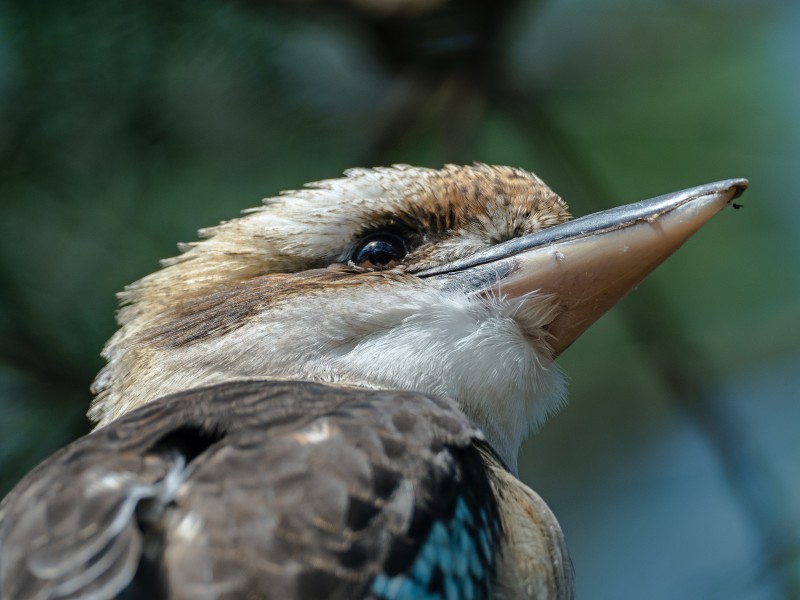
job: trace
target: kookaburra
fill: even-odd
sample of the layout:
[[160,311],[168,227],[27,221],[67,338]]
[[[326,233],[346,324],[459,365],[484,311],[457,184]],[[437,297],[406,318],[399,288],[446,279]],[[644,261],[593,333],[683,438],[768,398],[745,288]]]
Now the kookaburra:
[[572,598],[572,570],[558,522],[539,496],[516,478],[517,452],[527,433],[564,402],[564,382],[553,360],[595,320],[747,186],[746,180],[725,180],[569,221],[566,204],[535,176],[520,169],[479,165],[433,170],[406,166],[350,170],[343,178],[315,183],[270,199],[238,218],[201,232],[203,238],[121,293],[120,328],[102,351],[108,363],[94,382],[95,399],[88,414],[98,428],[41,463],[0,504],[0,594],[1,598],[71,598],[470,599]]

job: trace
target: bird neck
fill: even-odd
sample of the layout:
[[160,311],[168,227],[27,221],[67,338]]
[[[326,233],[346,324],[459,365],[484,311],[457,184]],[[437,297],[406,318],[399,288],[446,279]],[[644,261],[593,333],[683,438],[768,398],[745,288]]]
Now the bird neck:
[[529,319],[531,310],[521,311],[518,299],[485,298],[444,291],[426,285],[386,284],[367,290],[361,286],[323,289],[275,305],[249,318],[234,331],[224,331],[196,340],[153,343],[147,309],[130,312],[131,318],[110,341],[103,353],[109,362],[94,384],[98,393],[89,415],[102,425],[139,406],[167,394],[209,384],[253,378],[275,378],[335,383],[378,389],[409,390],[450,398],[483,430],[488,440],[510,468],[515,469],[519,447],[531,429],[540,423],[563,401],[563,378],[536,339],[532,339],[518,319],[523,311]]

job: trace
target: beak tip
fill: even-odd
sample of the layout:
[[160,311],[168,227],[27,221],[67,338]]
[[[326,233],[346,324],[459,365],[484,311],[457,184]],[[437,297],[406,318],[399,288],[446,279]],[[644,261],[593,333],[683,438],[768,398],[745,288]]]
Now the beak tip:
[[[692,214],[698,217],[697,223],[698,227],[720,210],[727,205],[734,204],[734,208],[739,208],[733,201],[741,196],[747,189],[749,185],[749,180],[742,178],[724,180],[692,188],[678,193],[675,198],[680,200],[673,207],[688,215]],[[685,202],[688,198],[689,202]]]
[[741,196],[746,191],[749,186],[749,181],[744,178],[737,178],[720,181],[716,183],[701,187],[715,188],[712,190],[723,194],[730,193],[729,202]]
[[741,196],[746,190],[749,186],[749,181],[746,179],[740,179],[735,181],[734,185],[735,189],[734,195],[732,196],[731,200],[735,199]]

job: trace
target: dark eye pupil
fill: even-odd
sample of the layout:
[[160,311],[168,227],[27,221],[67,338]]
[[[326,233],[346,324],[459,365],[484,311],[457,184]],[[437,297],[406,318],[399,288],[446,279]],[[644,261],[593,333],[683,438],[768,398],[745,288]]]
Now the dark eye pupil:
[[375,241],[368,244],[360,253],[362,257],[377,265],[382,265],[386,264],[392,260],[394,256],[398,253],[395,247],[384,241]]
[[396,236],[388,234],[384,234],[366,239],[358,246],[353,254],[353,262],[360,266],[369,267],[383,267],[392,266],[402,260],[406,253],[406,249],[405,244],[402,239]]

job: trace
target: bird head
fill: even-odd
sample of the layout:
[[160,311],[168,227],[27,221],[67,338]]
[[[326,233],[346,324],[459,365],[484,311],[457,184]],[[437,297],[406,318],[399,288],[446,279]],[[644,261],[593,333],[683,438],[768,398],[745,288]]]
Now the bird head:
[[120,328],[102,351],[108,363],[92,385],[96,397],[88,415],[101,426],[137,407],[166,394],[207,384],[254,378],[305,380],[379,389],[406,389],[450,397],[476,422],[511,469],[524,436],[564,401],[564,380],[553,360],[584,330],[692,234],[708,218],[745,188],[745,180],[730,180],[570,221],[566,204],[537,177],[520,169],[480,165],[433,170],[406,166],[349,170],[342,179],[321,181],[267,200],[241,217],[200,232],[203,240],[182,246],[183,253],[121,292]]

